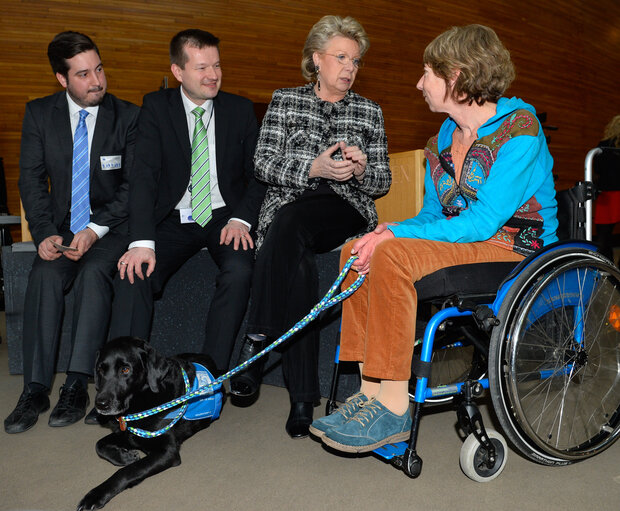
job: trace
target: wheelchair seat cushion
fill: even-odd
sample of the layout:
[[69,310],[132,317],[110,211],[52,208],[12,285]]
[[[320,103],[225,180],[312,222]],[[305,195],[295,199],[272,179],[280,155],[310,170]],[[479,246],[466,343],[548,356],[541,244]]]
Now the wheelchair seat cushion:
[[504,279],[518,263],[514,262],[493,262],[489,263],[477,263],[452,266],[444,268],[424,277],[414,284],[418,295],[418,301],[430,300],[447,297],[457,294],[461,295],[470,294],[485,294],[494,295]]

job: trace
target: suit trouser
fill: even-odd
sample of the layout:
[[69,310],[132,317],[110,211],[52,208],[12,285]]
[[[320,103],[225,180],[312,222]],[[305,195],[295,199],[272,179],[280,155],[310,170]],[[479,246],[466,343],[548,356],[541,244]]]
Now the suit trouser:
[[[126,236],[111,232],[93,244],[79,261],[75,262],[63,256],[53,261],[47,261],[36,256],[29,276],[24,305],[23,348],[24,383],[36,382],[50,388],[54,370],[64,311],[64,296],[72,287],[74,292],[74,305],[72,317],[71,344],[70,358],[67,371],[92,375],[97,351],[106,339],[112,299],[113,283],[117,261],[125,249],[127,241]],[[66,245],[74,236],[70,233],[61,233]]]
[[[252,295],[248,325],[248,333],[260,333],[275,337],[280,336],[307,314],[318,301],[319,283],[315,255],[335,249],[348,238],[362,231],[367,223],[360,213],[343,199],[334,195],[303,197],[281,208],[269,228],[262,247],[258,251],[252,286]],[[320,326],[318,321],[314,321],[287,341],[282,348],[282,362],[284,376],[292,402],[310,402],[320,399],[318,372],[318,358]]]
[[[362,286],[343,303],[343,312],[340,355],[340,360],[363,362],[363,375],[372,378],[399,381],[409,380],[415,335],[417,296],[414,283],[423,277],[443,268],[463,264],[522,260],[523,256],[486,242],[468,243],[450,243],[408,238],[394,238],[380,243],[375,249],[370,262],[370,270]],[[344,246],[341,252],[341,268],[347,262],[354,240]],[[356,272],[350,271],[342,284],[343,289],[353,283],[358,276]]]
[[[167,281],[181,266],[205,246],[218,268],[215,291],[206,318],[206,331],[203,352],[212,357],[219,371],[227,370],[234,343],[245,314],[249,297],[252,271],[254,260],[254,250],[233,249],[233,244],[221,246],[219,242],[221,230],[231,217],[228,208],[220,208],[214,211],[212,220],[204,228],[195,223],[181,224],[178,211],[174,211],[156,227],[156,262],[155,269],[151,276],[142,280],[136,277],[132,285],[126,277],[123,281],[117,276],[114,283],[115,290],[110,331],[110,338],[128,335],[146,339],[150,338],[155,294],[161,292]],[[195,310],[196,320],[204,321],[205,315],[203,311]],[[195,268],[196,278],[200,278],[201,268]],[[186,301],[191,301],[192,296],[185,296]]]

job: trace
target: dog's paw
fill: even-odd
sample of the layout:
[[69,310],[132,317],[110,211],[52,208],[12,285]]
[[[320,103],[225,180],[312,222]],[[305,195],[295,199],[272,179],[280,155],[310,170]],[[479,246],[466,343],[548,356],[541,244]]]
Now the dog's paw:
[[110,498],[106,493],[102,493],[98,488],[94,488],[94,489],[88,492],[80,502],[77,507],[77,511],[88,511],[103,508]]
[[139,460],[141,457],[140,451],[135,449],[131,449],[112,443],[107,443],[100,441],[96,447],[96,452],[100,457],[116,466],[126,466]]
[[140,451],[136,450],[124,449],[119,449],[118,451],[108,457],[105,457],[109,462],[117,466],[126,466],[140,460],[141,456]]

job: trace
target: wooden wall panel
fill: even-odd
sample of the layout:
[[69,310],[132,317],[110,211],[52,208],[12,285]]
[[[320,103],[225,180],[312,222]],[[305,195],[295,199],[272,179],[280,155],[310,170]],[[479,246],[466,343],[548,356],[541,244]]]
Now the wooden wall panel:
[[312,2],[277,0],[108,0],[104,3],[78,0],[3,0],[0,18],[0,156],[4,158],[11,213],[20,211],[17,187],[20,130],[25,101],[60,90],[45,58],[47,45],[56,32],[69,29],[87,32],[99,45],[108,78],[110,92],[139,104],[144,93],[157,89],[166,75],[175,86],[168,64],[167,48],[170,37],[183,28],[197,27],[212,31],[222,39],[221,48],[225,90],[247,96],[256,102],[269,102],[273,89],[303,84],[299,68],[301,51],[308,29],[324,14],[352,15],[362,22],[372,40],[365,66],[359,73],[354,89],[383,105],[390,153],[420,148],[441,124],[442,116],[430,113],[415,85],[422,70],[422,52],[430,40],[450,26],[479,22],[493,27],[510,50],[517,69],[517,78],[507,94],[520,96],[548,114],[548,123],[560,129],[550,134],[559,188],[568,187],[582,175],[584,157],[588,149],[596,145],[608,120],[620,111],[620,1],[555,0],[547,3],[536,0],[483,0],[460,3],[446,0],[340,1],[316,0]]

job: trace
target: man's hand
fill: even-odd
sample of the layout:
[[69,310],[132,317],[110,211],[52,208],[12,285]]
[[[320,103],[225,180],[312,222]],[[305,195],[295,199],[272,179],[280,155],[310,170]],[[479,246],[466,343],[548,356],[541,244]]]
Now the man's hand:
[[78,261],[92,246],[99,238],[93,230],[87,227],[75,234],[69,246],[78,250],[68,250],[62,253],[64,256],[73,261]]
[[253,248],[254,248],[254,243],[247,226],[241,222],[235,220],[231,220],[222,229],[220,237],[220,245],[224,244],[229,245],[232,241],[234,250],[238,250],[240,243],[244,251]]
[[353,162],[354,166],[353,174],[358,181],[362,181],[364,177],[367,163],[367,155],[363,153],[361,149],[356,146],[348,146],[343,149],[342,153],[344,158],[349,161]]
[[[346,159],[344,156],[346,145],[343,141],[341,141],[328,148],[313,161],[309,174],[310,179],[318,177],[338,181],[347,181],[353,176],[356,164],[351,160]],[[339,149],[342,151],[344,160],[340,161],[333,160],[332,155]]]
[[155,251],[150,248],[140,247],[136,247],[130,249],[120,257],[117,267],[119,271],[121,280],[127,277],[130,283],[134,284],[135,275],[143,281],[145,277],[142,270],[142,264],[147,263],[146,277],[149,277],[154,271],[156,263]]
[[387,227],[390,225],[395,225],[397,224],[387,222],[378,225],[373,232],[368,233],[354,243],[351,252],[352,255],[357,255],[358,259],[353,263],[353,269],[362,275],[368,274],[370,267],[370,261],[376,247],[380,243],[385,240],[395,238],[394,234]]
[[38,254],[41,259],[48,261],[54,260],[60,258],[62,254],[53,244],[52,242],[59,244],[63,243],[62,237],[58,235],[52,235],[45,239],[39,244],[38,249]]

